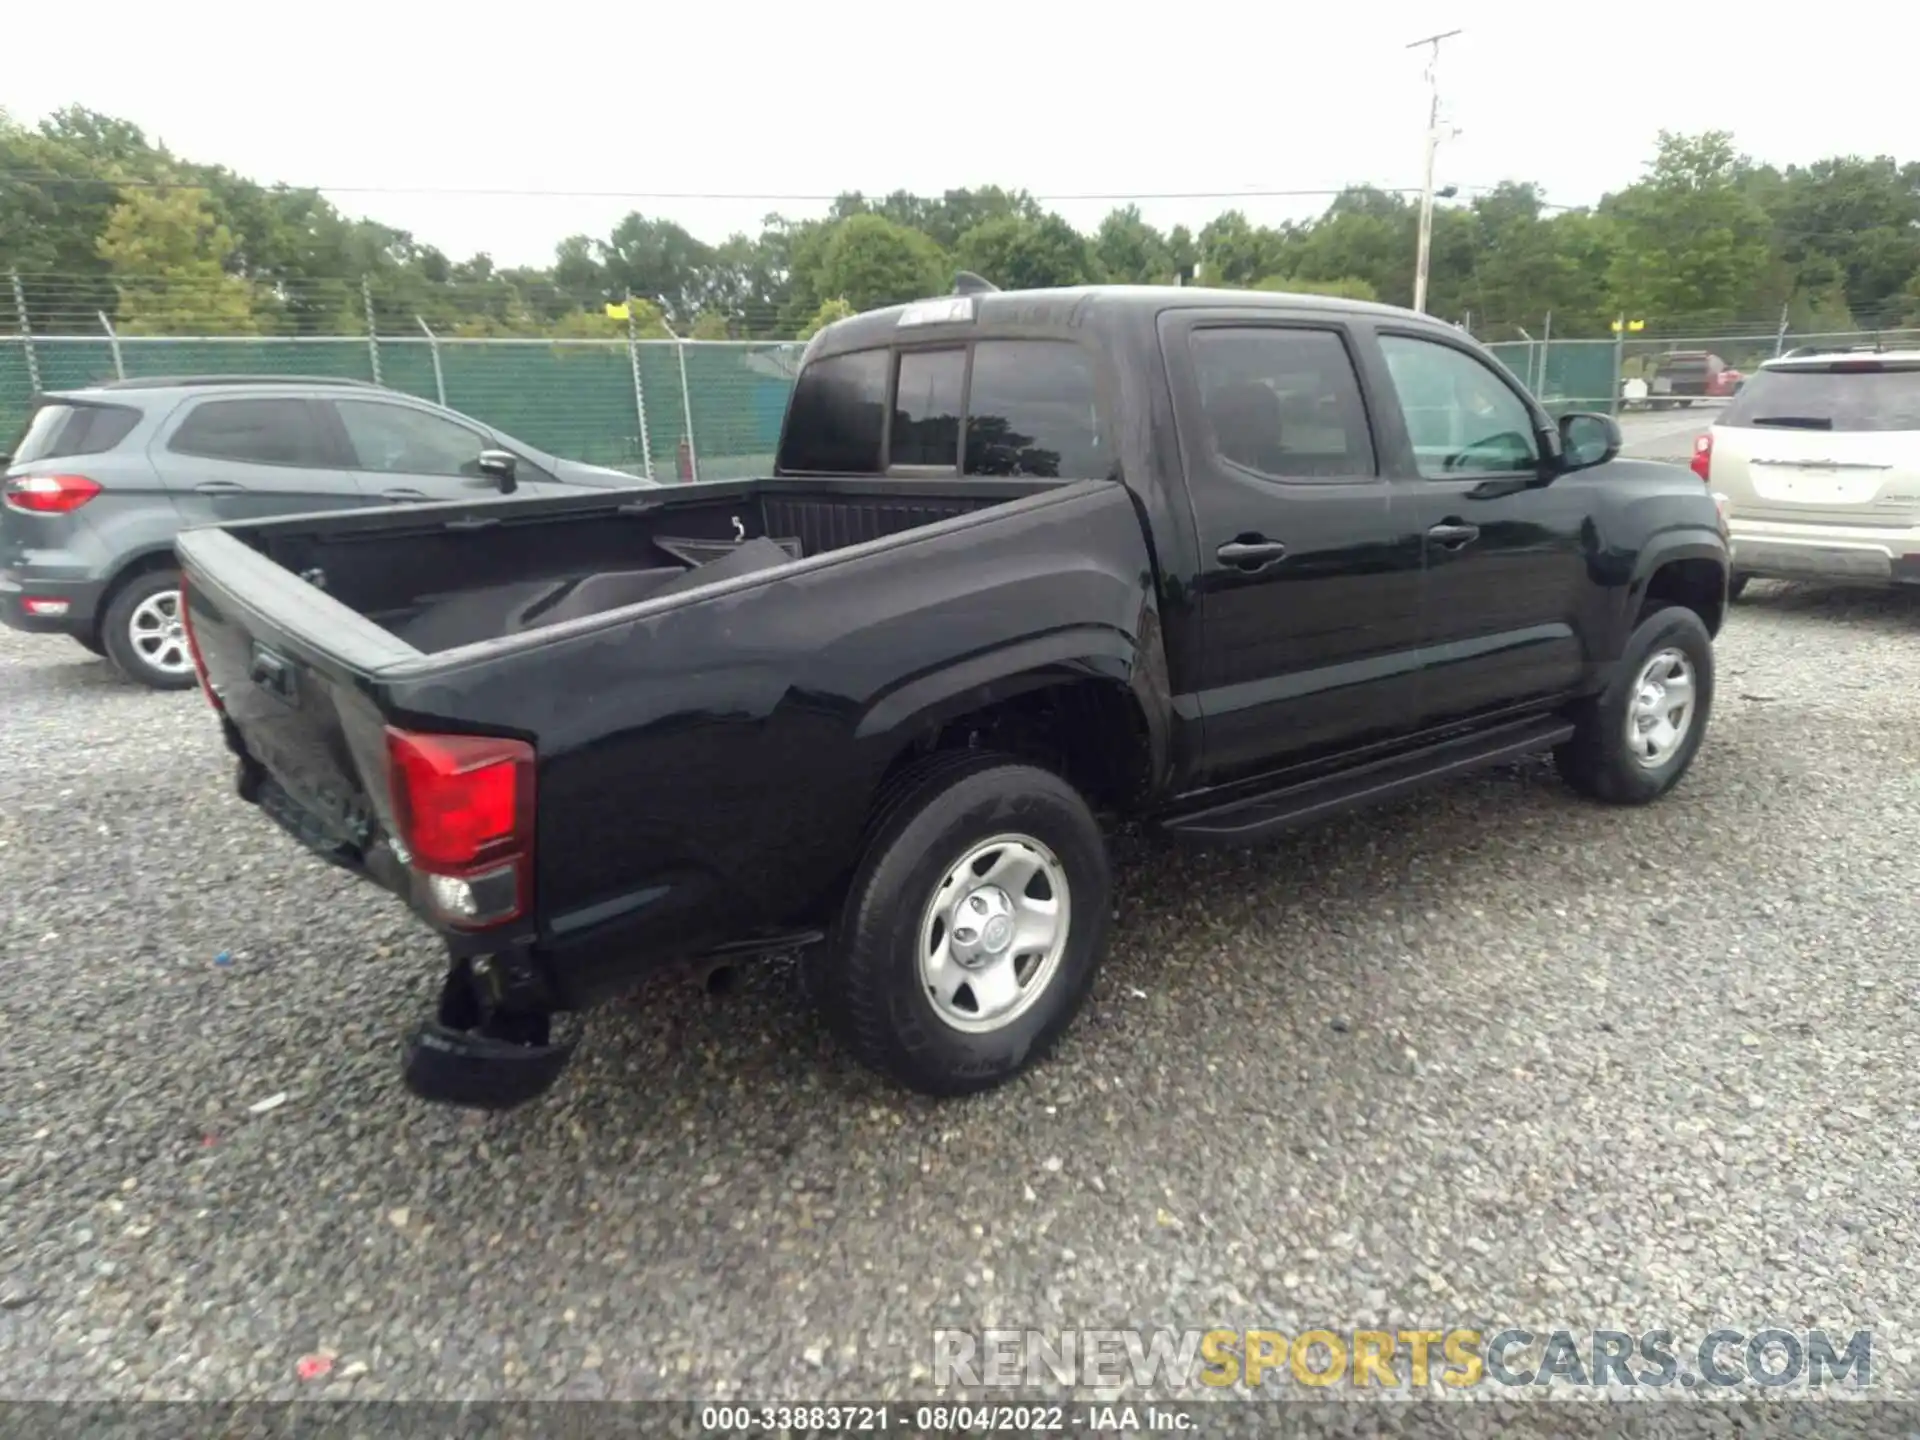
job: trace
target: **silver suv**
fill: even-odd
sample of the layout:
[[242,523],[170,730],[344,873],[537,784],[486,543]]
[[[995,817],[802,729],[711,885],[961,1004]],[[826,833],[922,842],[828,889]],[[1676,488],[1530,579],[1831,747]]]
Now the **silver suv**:
[[1754,576],[1852,581],[1878,585],[1920,582],[1920,350],[1799,351],[1764,363],[1695,445],[1693,467],[1722,498],[1732,537],[1735,595]]
[[172,548],[176,531],[188,526],[332,509],[484,498],[510,491],[541,493],[578,487],[619,488],[652,484],[628,473],[555,457],[448,409],[370,384],[318,377],[226,377],[127,380],[40,396],[9,456],[0,490],[0,619],[17,630],[68,635],[136,681],[158,689],[184,689],[196,682],[179,615],[179,581]]

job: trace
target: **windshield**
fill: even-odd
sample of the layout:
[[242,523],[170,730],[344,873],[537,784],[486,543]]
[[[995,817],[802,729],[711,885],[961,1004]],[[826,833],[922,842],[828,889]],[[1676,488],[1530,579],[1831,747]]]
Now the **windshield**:
[[1763,368],[1748,380],[1718,423],[1729,427],[1794,428],[1855,432],[1920,430],[1920,368],[1782,368]]
[[23,465],[34,461],[101,453],[112,448],[132,430],[139,418],[139,412],[122,406],[90,405],[55,402],[42,404],[33,413],[6,460],[9,465]]

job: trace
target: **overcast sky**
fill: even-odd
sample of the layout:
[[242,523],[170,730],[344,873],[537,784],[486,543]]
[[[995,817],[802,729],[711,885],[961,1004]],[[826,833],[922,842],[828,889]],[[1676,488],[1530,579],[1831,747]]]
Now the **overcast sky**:
[[[1661,129],[1730,128],[1748,153],[1781,164],[1849,152],[1920,159],[1920,111],[1900,77],[1920,50],[1920,2],[1891,0],[1773,10],[1762,0],[1549,4],[1488,0],[1127,4],[1074,0],[686,4],[676,0],[478,4],[176,0],[170,4],[93,3],[84,13],[99,42],[76,52],[73,6],[17,4],[5,25],[7,51],[36,61],[9,66],[0,101],[20,121],[74,102],[132,120],[180,154],[266,181],[321,185],[346,212],[384,219],[460,258],[484,249],[502,264],[544,263],[563,234],[605,234],[628,209],[674,218],[705,239],[757,228],[765,212],[819,213],[824,200],[667,198],[673,196],[825,197],[842,190],[927,192],[988,182],[1030,189],[1086,230],[1115,202],[1051,197],[1134,195],[1154,223],[1199,225],[1234,201],[1145,197],[1418,184],[1426,102],[1417,37],[1463,26],[1442,51],[1444,111],[1463,133],[1443,147],[1438,181],[1473,188],[1508,178],[1537,180],[1556,204],[1588,203],[1637,176]],[[1238,201],[1258,221],[1315,213],[1324,198]]]

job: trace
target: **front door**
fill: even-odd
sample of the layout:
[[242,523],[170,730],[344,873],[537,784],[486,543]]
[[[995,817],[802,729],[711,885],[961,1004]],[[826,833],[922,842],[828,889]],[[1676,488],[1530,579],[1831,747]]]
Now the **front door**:
[[[479,470],[479,454],[496,446],[492,437],[480,428],[420,407],[378,399],[342,398],[325,402],[337,417],[362,488],[376,501],[407,503],[491,500],[503,495],[500,480]],[[568,493],[566,489],[522,461],[517,474],[516,494]]]
[[1577,485],[1557,483],[1542,468],[1541,417],[1510,378],[1468,346],[1426,334],[1382,330],[1377,342],[1394,408],[1381,428],[1383,446],[1394,450],[1396,512],[1408,538],[1424,546],[1425,682],[1422,708],[1428,725],[1447,724],[1556,700],[1578,688],[1583,671],[1578,608],[1588,587],[1586,523],[1592,496]]
[[1162,328],[1198,545],[1204,776],[1209,783],[1227,782],[1412,729],[1417,720],[1420,563],[1419,548],[1396,544],[1389,482],[1382,477],[1347,329],[1337,316],[1264,317],[1182,310],[1164,317]]

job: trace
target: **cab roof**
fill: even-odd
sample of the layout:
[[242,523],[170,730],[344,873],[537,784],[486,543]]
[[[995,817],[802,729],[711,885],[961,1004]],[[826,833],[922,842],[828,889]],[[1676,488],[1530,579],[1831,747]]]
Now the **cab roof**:
[[844,353],[922,337],[962,338],[974,328],[1099,329],[1136,317],[1172,309],[1213,308],[1362,315],[1449,330],[1455,328],[1430,316],[1390,305],[1331,296],[1222,288],[1140,285],[1093,285],[1072,287],[952,294],[876,309],[830,324],[813,339],[814,353]]

